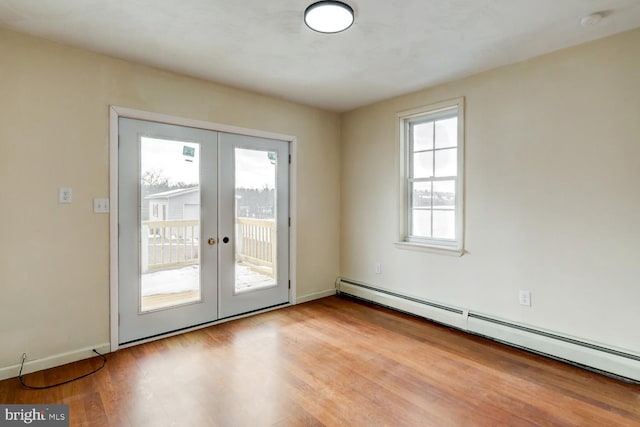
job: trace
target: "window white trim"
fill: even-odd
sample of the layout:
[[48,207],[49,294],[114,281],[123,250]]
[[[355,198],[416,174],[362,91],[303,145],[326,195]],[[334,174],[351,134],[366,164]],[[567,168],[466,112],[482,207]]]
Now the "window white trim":
[[[447,253],[461,256],[464,252],[464,144],[465,140],[464,129],[464,97],[457,98],[397,113],[400,157],[400,175],[399,189],[400,193],[399,238],[396,246],[405,249],[415,249],[438,253]],[[455,210],[456,214],[455,225],[455,240],[449,240],[413,237],[409,235],[410,223],[409,216],[411,212],[409,192],[409,182],[411,175],[410,160],[411,156],[409,152],[410,146],[409,123],[421,118],[430,119],[436,118],[440,115],[448,115],[454,108],[457,113],[458,138],[457,145],[457,165]]]
[[405,241],[394,242],[394,244],[397,248],[405,250],[411,250],[430,253],[445,255],[451,256],[458,257],[463,255],[464,251],[463,249],[452,248],[448,248],[440,246],[436,246],[422,243],[418,243]]

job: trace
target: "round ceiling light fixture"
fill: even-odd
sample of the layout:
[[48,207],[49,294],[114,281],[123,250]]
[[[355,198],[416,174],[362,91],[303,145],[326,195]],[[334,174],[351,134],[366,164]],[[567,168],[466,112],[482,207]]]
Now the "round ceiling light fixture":
[[331,1],[327,0],[317,2],[312,4],[305,10],[304,17],[305,24],[310,28],[315,31],[323,33],[336,33],[344,31],[350,27],[354,21],[354,10],[348,5],[340,1]]

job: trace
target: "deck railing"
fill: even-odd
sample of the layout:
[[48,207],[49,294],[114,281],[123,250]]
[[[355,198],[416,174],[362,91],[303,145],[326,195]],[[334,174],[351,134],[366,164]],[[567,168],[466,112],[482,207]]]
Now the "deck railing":
[[236,219],[237,246],[237,253],[241,260],[255,265],[273,269],[276,252],[276,237],[275,222],[272,220],[266,220],[240,217]]
[[172,220],[170,221],[142,221],[142,240],[141,244],[142,254],[142,272],[149,272],[164,269],[199,264],[200,220]]
[[[143,273],[166,269],[199,264],[200,234],[200,220],[171,220],[169,221],[143,221],[141,234],[142,268]],[[236,252],[239,260],[258,267],[263,267],[263,270],[273,272],[274,262],[276,254],[276,233],[274,221],[249,218],[236,218]]]

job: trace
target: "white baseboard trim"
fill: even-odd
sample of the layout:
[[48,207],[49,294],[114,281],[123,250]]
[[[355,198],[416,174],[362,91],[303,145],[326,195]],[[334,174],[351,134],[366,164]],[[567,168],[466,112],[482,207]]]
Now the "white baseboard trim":
[[327,290],[310,294],[309,294],[302,296],[296,298],[296,304],[299,304],[319,299],[331,296],[336,294],[336,289],[329,289],[331,290]]
[[[69,363],[98,356],[93,352],[93,348],[102,354],[110,353],[110,343],[97,344],[97,345],[46,357],[41,359],[29,360],[29,354],[27,354],[27,359],[24,365],[23,374],[26,374],[63,365]],[[20,363],[0,368],[0,380],[16,377],[19,375]]]
[[463,309],[416,298],[348,279],[339,278],[337,282],[338,292],[373,302],[395,309],[413,314],[509,345],[527,350],[556,359],[618,377],[624,380],[640,381],[640,354],[624,349],[619,349],[609,345],[601,344],[551,331],[547,331]]

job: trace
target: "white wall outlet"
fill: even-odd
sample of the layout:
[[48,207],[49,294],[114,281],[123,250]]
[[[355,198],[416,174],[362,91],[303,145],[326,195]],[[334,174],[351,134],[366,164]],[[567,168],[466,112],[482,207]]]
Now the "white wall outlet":
[[528,290],[520,290],[519,293],[519,301],[520,305],[527,306],[531,306],[531,292]]
[[68,204],[72,203],[72,189],[68,187],[60,187],[59,190],[59,203],[64,204]]
[[110,210],[109,205],[109,199],[105,198],[94,198],[93,201],[93,207],[94,213],[109,213]]
[[375,273],[377,274],[381,274],[381,265],[380,263],[376,263],[375,266]]

